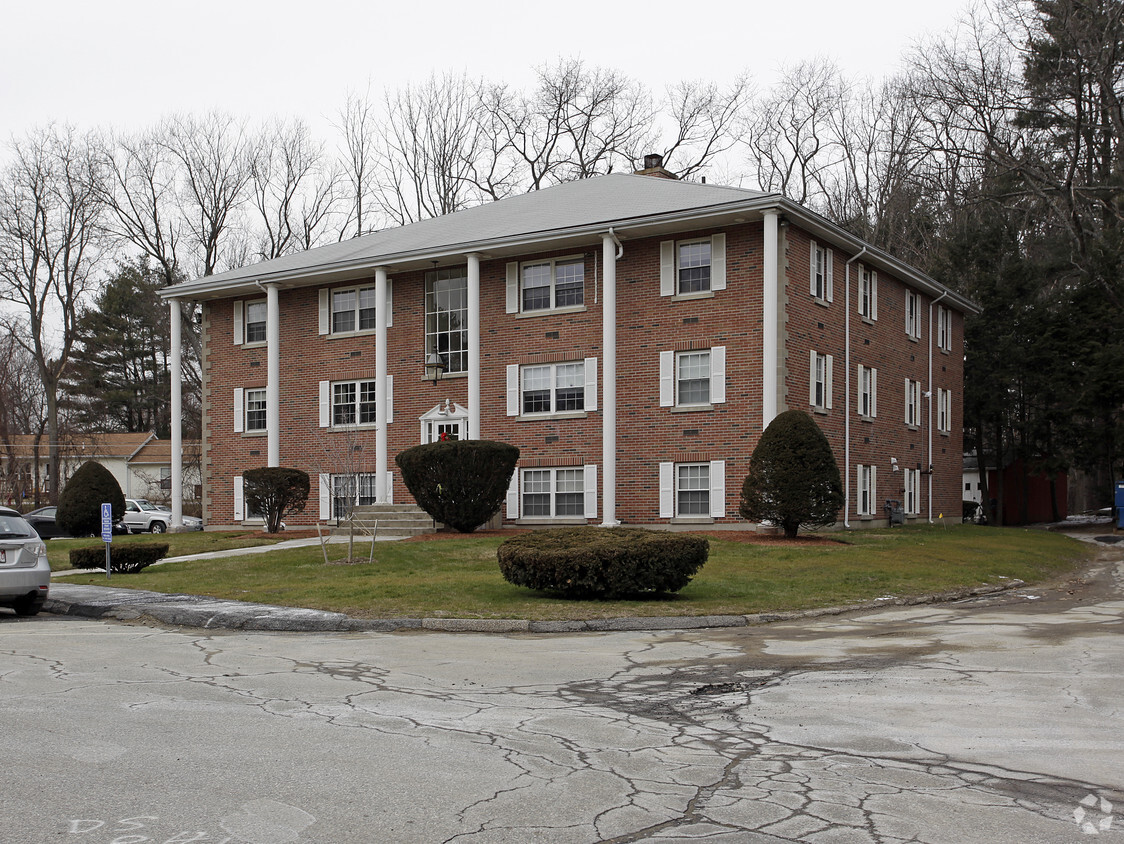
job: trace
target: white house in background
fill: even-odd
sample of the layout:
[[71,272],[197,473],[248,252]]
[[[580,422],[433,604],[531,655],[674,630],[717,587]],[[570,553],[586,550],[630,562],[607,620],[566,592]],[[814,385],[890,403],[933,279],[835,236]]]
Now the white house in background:
[[[110,471],[127,497],[147,498],[157,502],[169,502],[171,487],[171,443],[160,439],[152,432],[137,433],[116,433],[68,436],[60,445],[60,469],[63,487],[79,466],[89,461],[97,462]],[[46,436],[37,441],[33,435],[15,435],[0,443],[0,493],[4,504],[25,508],[35,501],[37,484],[41,503],[46,501],[55,480],[51,478]],[[183,444],[184,497],[187,501],[197,500],[201,482],[198,440],[185,440]]]

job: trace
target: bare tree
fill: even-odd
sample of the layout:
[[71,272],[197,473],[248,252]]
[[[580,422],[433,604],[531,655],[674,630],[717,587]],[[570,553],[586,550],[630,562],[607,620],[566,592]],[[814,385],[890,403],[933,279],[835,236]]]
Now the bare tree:
[[211,112],[201,117],[179,116],[172,119],[161,133],[162,143],[180,168],[179,207],[185,221],[184,233],[195,253],[194,276],[210,276],[222,267],[237,265],[227,254],[227,245],[238,228],[236,216],[247,198],[256,144],[243,123],[218,112]]
[[762,190],[777,191],[798,202],[813,205],[822,200],[827,173],[838,164],[842,156],[839,141],[834,132],[835,116],[845,101],[845,86],[835,65],[823,60],[803,62],[784,71],[782,78],[765,99],[756,104],[754,116],[743,129]]
[[68,364],[75,339],[80,306],[95,285],[91,274],[103,243],[103,207],[94,184],[96,169],[91,142],[70,128],[51,125],[13,143],[11,163],[0,182],[0,299],[16,305],[18,313],[8,318],[7,326],[16,342],[32,356],[38,370],[46,404],[50,475],[53,481],[49,500],[57,503],[59,472],[59,385]]
[[307,124],[299,120],[287,122],[276,120],[261,135],[251,167],[251,192],[256,214],[257,258],[266,260],[318,245],[322,239],[333,215],[339,196],[339,174],[325,158],[323,144],[314,140]]
[[[9,504],[20,506],[31,496],[36,507],[40,506],[41,477],[38,457],[47,425],[46,406],[37,366],[33,358],[16,340],[14,335],[7,333],[0,335],[0,446],[4,458],[1,482]],[[27,459],[26,452],[16,446],[20,437],[31,437],[31,460]]]
[[363,96],[353,92],[349,93],[344,106],[338,116],[339,122],[336,127],[342,133],[344,142],[343,177],[348,189],[347,197],[348,209],[339,231],[339,240],[351,236],[359,236],[375,229],[372,213],[375,191],[374,178],[377,114],[370,100],[369,91]]
[[477,117],[480,86],[463,75],[433,75],[424,83],[385,93],[386,113],[377,133],[374,181],[379,189],[376,195],[382,212],[397,225],[451,213],[480,201],[480,194],[475,188],[474,177],[481,169],[477,162],[488,149],[483,136],[483,125]]
[[731,149],[738,140],[737,128],[745,121],[743,111],[751,96],[752,90],[748,78],[742,75],[723,91],[715,84],[696,80],[682,81],[668,88],[659,116],[670,125],[663,146],[664,166],[682,178],[688,178],[707,168],[719,157]]

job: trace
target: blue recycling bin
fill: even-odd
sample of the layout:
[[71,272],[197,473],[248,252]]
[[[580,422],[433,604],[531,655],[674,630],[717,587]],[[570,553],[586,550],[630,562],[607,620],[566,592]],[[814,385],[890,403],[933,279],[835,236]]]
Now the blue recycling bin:
[[1117,527],[1124,529],[1124,481],[1117,481],[1115,485],[1115,496],[1114,500],[1117,522]]

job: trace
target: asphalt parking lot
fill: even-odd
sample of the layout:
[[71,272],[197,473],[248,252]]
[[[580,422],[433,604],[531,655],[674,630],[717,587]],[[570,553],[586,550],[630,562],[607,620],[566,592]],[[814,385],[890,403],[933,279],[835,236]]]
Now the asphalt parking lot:
[[1124,553],[1107,547],[1091,570],[1069,582],[944,604],[872,610],[754,627],[549,634],[455,634],[435,631],[295,633],[217,630],[49,615],[0,618],[0,703],[5,718],[0,836],[4,841],[143,842],[595,842],[674,841],[765,842],[1059,842],[1124,840],[1124,733],[1120,703],[1124,686]]

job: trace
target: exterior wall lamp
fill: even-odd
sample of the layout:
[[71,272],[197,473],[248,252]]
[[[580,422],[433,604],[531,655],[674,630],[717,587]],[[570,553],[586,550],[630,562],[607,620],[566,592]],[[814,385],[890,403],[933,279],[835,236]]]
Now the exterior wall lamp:
[[436,386],[438,381],[447,368],[447,364],[444,359],[444,357],[436,352],[431,352],[427,358],[425,366],[427,380],[428,379],[432,380],[434,386]]

